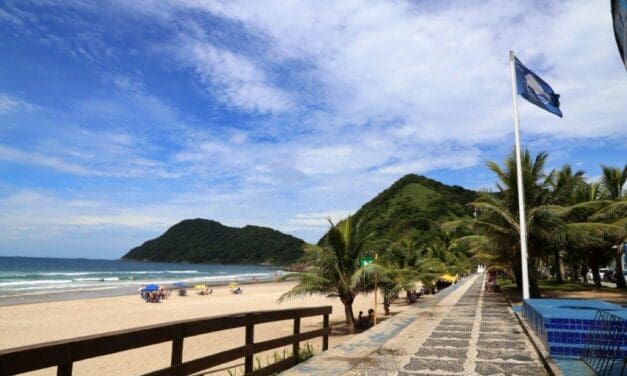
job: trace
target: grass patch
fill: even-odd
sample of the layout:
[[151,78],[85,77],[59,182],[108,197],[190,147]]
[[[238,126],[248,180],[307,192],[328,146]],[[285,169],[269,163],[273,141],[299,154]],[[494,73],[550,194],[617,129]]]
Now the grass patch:
[[[555,298],[598,299],[605,300],[622,305],[627,301],[627,291],[609,287],[595,288],[593,284],[586,284],[582,282],[576,282],[566,281],[559,283],[554,280],[538,280],[541,291],[542,297],[547,298]],[[512,280],[502,277],[497,277],[497,281],[502,291],[514,304],[522,302],[522,295],[521,291]]]
[[497,283],[501,288],[502,289],[516,289],[517,287],[515,283],[509,279],[502,277],[497,277]]
[[[577,282],[565,281],[561,283],[555,280],[539,280],[538,283],[541,290],[575,291],[589,291],[594,290],[615,291],[616,289],[612,287],[603,286],[600,288],[595,288],[593,284],[588,284],[581,282]],[[502,289],[517,289],[516,284],[511,280],[507,278],[503,277],[497,277],[497,282]]]

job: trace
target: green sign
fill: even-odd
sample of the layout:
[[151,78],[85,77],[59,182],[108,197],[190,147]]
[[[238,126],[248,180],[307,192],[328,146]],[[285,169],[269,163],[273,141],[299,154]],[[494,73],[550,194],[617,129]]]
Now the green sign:
[[359,261],[360,267],[363,267],[374,262],[374,258],[372,257],[361,257]]

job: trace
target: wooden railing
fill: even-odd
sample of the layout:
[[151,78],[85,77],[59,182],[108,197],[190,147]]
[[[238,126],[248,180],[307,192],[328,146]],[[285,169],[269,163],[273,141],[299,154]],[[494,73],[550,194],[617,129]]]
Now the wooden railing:
[[[171,366],[144,374],[149,376],[172,375],[190,375],[244,357],[244,369],[246,375],[267,375],[287,369],[296,364],[298,358],[300,342],[322,336],[322,350],[328,350],[328,337],[330,333],[329,316],[333,310],[331,306],[316,307],[242,313],[187,320],[149,326],[22,347],[0,351],[0,375],[5,376],[57,366],[57,376],[72,376],[72,367],[74,362],[109,354],[170,341],[172,341]],[[245,345],[185,362],[182,362],[184,338],[238,327],[245,327]],[[259,342],[254,342],[254,325],[258,324],[285,320],[293,320],[293,335]],[[253,359],[255,354],[261,352],[289,345],[293,347],[292,356],[278,362],[257,370],[253,370]],[[300,326],[301,318],[323,315],[323,325],[321,329],[301,333]]]

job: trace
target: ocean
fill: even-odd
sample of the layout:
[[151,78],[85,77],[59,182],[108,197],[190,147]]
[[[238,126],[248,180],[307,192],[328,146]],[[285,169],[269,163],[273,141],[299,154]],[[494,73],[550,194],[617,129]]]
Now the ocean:
[[84,298],[125,295],[136,292],[142,284],[152,283],[168,285],[177,282],[184,282],[191,286],[201,283],[208,283],[212,285],[221,285],[236,281],[242,283],[271,280],[283,271],[273,267],[250,265],[187,264],[124,261],[116,260],[76,259],[19,257],[0,257],[0,305],[8,305]]

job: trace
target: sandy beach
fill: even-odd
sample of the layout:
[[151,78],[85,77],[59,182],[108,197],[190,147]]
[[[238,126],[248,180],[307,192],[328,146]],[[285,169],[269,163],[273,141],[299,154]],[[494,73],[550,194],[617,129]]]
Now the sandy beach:
[[[180,320],[249,311],[328,305],[333,306],[333,313],[330,320],[332,325],[340,326],[343,321],[343,307],[339,300],[316,295],[277,303],[278,296],[294,286],[294,282],[246,284],[242,295],[231,294],[227,287],[216,287],[210,296],[200,296],[192,292],[186,297],[173,296],[157,304],[146,304],[136,295],[9,306],[0,307],[0,349],[4,349],[44,342]],[[170,358],[171,342],[160,344],[74,363],[74,375],[137,375],[168,366]],[[185,339],[183,361],[242,345],[244,340],[244,328],[238,328]],[[255,326],[255,341],[266,340],[292,334],[292,320]],[[365,312],[373,306],[373,295],[358,296],[354,305],[355,316],[361,310]],[[321,317],[302,319],[302,332],[322,327]],[[348,335],[331,335],[330,348],[348,339]],[[398,304],[392,305],[392,313],[398,313],[408,307],[400,299]],[[56,370],[50,369],[30,373],[30,375],[54,375]],[[260,361],[265,365],[272,352],[259,356]],[[321,338],[310,342],[320,352]],[[378,312],[383,313],[380,296]],[[211,374],[228,374],[225,370]]]

